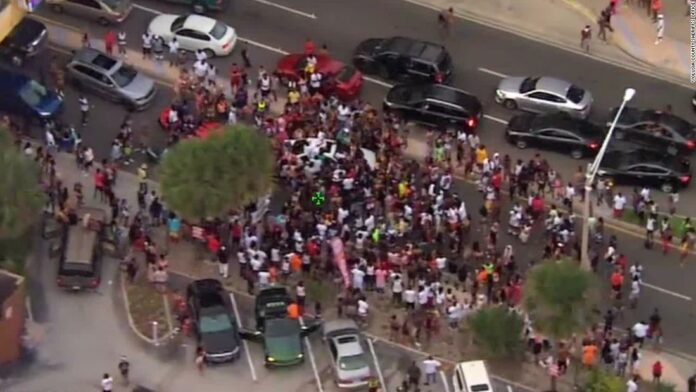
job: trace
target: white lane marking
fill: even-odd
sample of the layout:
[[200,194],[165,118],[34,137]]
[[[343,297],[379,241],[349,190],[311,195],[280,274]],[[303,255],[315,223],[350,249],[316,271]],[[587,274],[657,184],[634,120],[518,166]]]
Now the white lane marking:
[[160,15],[164,14],[163,12],[149,7],[144,6],[139,4],[133,3],[133,8],[136,8],[156,15]]
[[382,86],[387,88],[391,88],[394,86],[391,84],[371,77],[365,76],[362,78],[366,81]]
[[449,384],[444,371],[440,369],[439,374],[440,376],[444,386],[445,392],[450,392]]
[[[255,383],[258,379],[253,363],[248,345],[248,342],[244,339],[242,339],[242,343],[249,366],[251,374],[252,379]],[[234,293],[229,293],[230,298],[237,323],[239,331],[241,331],[243,327],[241,323],[241,318],[238,309]]]
[[300,11],[280,4],[275,3],[265,0],[253,0],[253,1],[266,5],[280,9],[291,13],[311,19],[317,19],[316,15],[312,13],[312,14]]
[[509,76],[508,75],[492,70],[491,70],[487,68],[480,67],[479,66],[478,71],[495,76],[502,78],[506,78]]
[[244,42],[249,44],[278,54],[284,55],[288,55],[290,53],[280,48],[273,47],[259,42],[251,40],[246,38],[238,37],[238,39]]
[[367,342],[372,355],[374,364],[377,372],[381,387],[382,390],[388,390],[388,387],[385,381],[377,356],[376,351],[375,351],[372,339],[368,338],[367,337]]
[[508,123],[509,122],[505,120],[500,118],[495,117],[490,115],[484,114],[483,118],[502,124],[507,125]]
[[[304,342],[306,346],[311,365],[314,373],[315,379],[317,386],[319,392],[324,392],[323,386],[321,382],[320,376],[318,370],[314,356],[311,344],[307,336],[304,337]],[[304,329],[305,325],[303,317],[299,317],[300,324]]]
[[692,301],[692,298],[672,291],[647,283],[641,282],[642,287],[643,286],[654,290],[666,294],[682,299],[686,301]]

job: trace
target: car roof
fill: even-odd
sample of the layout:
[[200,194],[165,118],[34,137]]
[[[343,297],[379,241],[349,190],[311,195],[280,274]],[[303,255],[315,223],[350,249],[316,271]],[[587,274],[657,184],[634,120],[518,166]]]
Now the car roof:
[[118,67],[121,63],[121,61],[93,48],[83,48],[77,51],[76,51],[72,59],[74,61],[88,64],[106,71],[110,71]]
[[582,136],[601,136],[604,132],[602,127],[585,120],[574,118],[563,112],[537,116],[535,116],[531,126],[536,130],[540,129],[553,128],[571,131]]
[[489,385],[490,381],[486,367],[484,361],[480,360],[476,360],[474,361],[462,362],[456,365],[456,366],[461,372],[464,376],[466,384],[470,386],[485,384]]
[[[691,123],[676,115],[657,110],[649,109],[643,109],[632,107],[625,107],[621,114],[619,121],[623,124],[630,125],[648,122],[663,124],[683,135],[687,135],[692,131],[693,127]],[[610,112],[610,118],[614,118],[618,108],[613,108]]]
[[[25,17],[12,30],[8,36],[8,38],[26,38],[23,36],[28,35],[40,34],[46,30],[46,26],[41,22],[35,19],[31,18]],[[26,37],[29,38],[37,38],[35,37]]]
[[217,20],[202,15],[192,14],[187,16],[187,18],[184,23],[183,27],[193,29],[199,31],[206,32],[206,33],[213,29],[214,25],[217,23]]
[[394,37],[387,39],[383,46],[384,50],[396,52],[414,58],[435,62],[442,54],[445,50],[443,46],[428,42],[404,37]]
[[482,106],[478,98],[459,89],[441,84],[433,83],[424,86],[424,92],[427,98],[436,100],[461,106],[469,110],[477,113],[481,111]]
[[546,91],[552,92],[556,93],[565,97],[568,91],[572,84],[566,81],[552,77],[540,77],[536,84],[536,89]]
[[351,335],[339,336],[332,338],[337,350],[338,356],[349,356],[358,355],[364,353],[364,352],[359,335],[356,333]]
[[69,263],[91,264],[92,260],[92,253],[97,240],[97,232],[84,227],[81,225],[69,226],[66,249],[65,260]]

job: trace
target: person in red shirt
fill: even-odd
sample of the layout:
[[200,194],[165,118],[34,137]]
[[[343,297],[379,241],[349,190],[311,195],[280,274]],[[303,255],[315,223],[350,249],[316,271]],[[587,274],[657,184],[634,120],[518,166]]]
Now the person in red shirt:
[[106,53],[110,55],[113,55],[113,51],[116,44],[116,35],[112,30],[108,30],[104,37],[105,49]]
[[307,55],[312,54],[315,52],[315,48],[316,48],[315,44],[311,38],[309,38],[305,41],[304,46],[304,54]]
[[217,235],[210,234],[207,238],[207,245],[209,252],[213,254],[214,255],[216,255],[219,250],[221,245],[220,240]]
[[93,198],[99,197],[102,202],[104,200],[105,176],[103,171],[98,167],[94,176],[94,187],[95,185],[94,191]]
[[661,362],[658,360],[653,364],[652,368],[653,382],[659,384],[660,382],[661,377],[663,369]]
[[240,68],[237,64],[238,63],[233,63],[230,69],[230,85],[233,93],[236,93],[237,90],[242,83],[242,72]]
[[610,278],[610,283],[612,288],[612,292],[615,299],[619,299],[619,298],[624,280],[623,274],[622,274],[620,269],[617,268],[612,274]]

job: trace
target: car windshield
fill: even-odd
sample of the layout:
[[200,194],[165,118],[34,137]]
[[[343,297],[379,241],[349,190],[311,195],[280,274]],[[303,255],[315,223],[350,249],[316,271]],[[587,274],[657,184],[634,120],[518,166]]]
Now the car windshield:
[[520,93],[526,93],[535,89],[537,83],[539,79],[538,77],[528,77],[524,79],[520,85]]
[[577,103],[581,102],[585,95],[585,90],[574,85],[571,85],[567,93],[567,98],[574,103]]
[[225,35],[227,31],[227,27],[225,24],[218,22],[217,21],[209,33],[212,37],[218,40],[222,39]]
[[48,91],[45,87],[33,80],[29,80],[19,91],[20,96],[29,106],[34,107],[38,106],[44,98],[48,95]]
[[366,366],[366,362],[365,358],[363,354],[358,354],[356,355],[347,356],[339,358],[338,365],[340,370],[355,370],[364,368]]
[[188,16],[184,15],[176,18],[172,23],[171,27],[171,31],[174,32],[179,30],[183,27],[187,17]]
[[131,83],[135,78],[137,74],[136,70],[130,67],[122,66],[116,72],[112,74],[112,76],[115,82],[119,87],[123,87]]
[[347,82],[355,75],[356,71],[355,67],[349,66],[345,66],[340,70],[336,76],[336,80],[340,82]]
[[233,328],[230,317],[226,314],[216,314],[218,315],[205,316],[201,318],[200,323],[200,333],[215,333],[224,331],[229,330]]

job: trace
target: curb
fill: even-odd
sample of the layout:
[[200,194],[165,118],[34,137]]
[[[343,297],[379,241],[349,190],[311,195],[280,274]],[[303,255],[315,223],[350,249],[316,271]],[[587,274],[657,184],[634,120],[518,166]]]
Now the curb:
[[[686,83],[687,79],[687,74],[682,75],[655,65],[646,60],[641,56],[635,53],[635,51],[631,49],[631,45],[627,43],[623,35],[617,32],[611,33],[609,41],[615,47],[628,56],[640,64],[652,73],[669,76],[669,78],[674,78],[684,81],[678,84]],[[565,4],[589,20],[592,25],[596,24],[599,17],[596,13],[576,0],[560,0]]]
[[163,342],[175,335],[176,331],[173,329],[170,308],[163,294],[162,297],[167,316],[167,321],[169,332],[164,335],[159,339],[159,343],[144,335],[135,325],[130,309],[130,301],[126,289],[125,277],[119,273],[119,277],[122,297],[123,297],[128,323],[131,330],[139,339],[148,344],[157,347]]

